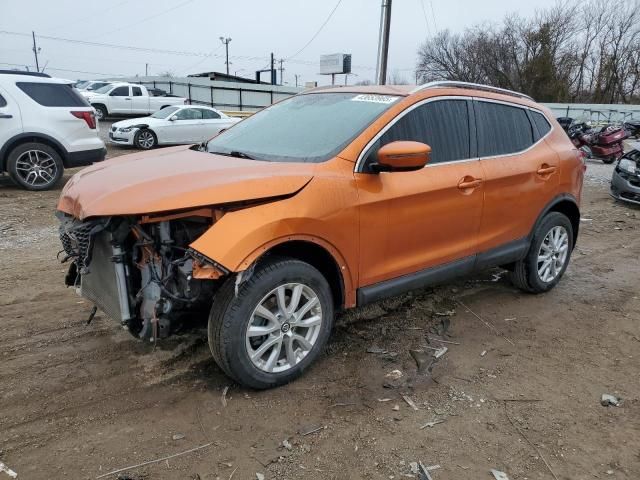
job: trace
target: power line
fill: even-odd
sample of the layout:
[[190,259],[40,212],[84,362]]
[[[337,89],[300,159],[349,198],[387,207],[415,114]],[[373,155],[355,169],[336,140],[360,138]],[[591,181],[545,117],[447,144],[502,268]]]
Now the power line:
[[285,59],[289,60],[295,57],[307,48],[315,39],[320,33],[332,17],[335,12],[343,0],[338,0],[338,1],[329,15],[323,23],[318,30],[304,46],[298,51],[294,54]]
[[131,0],[124,0],[120,2],[110,6],[106,6],[105,8],[101,8],[99,12],[91,13],[93,14],[77,19],[68,21],[64,24],[60,24],[54,27],[50,28],[46,28],[43,30],[48,31],[57,30],[63,27],[68,29],[70,25],[80,24],[86,20],[95,19],[96,15],[103,16],[105,13],[123,5]]
[[426,25],[428,35],[431,36],[430,28],[428,18],[425,7],[424,2],[424,0],[419,0],[420,2],[424,17]]
[[99,38],[112,33],[118,32],[127,28],[133,27],[145,22],[156,18],[177,9],[182,7],[195,0],[187,0],[179,4],[166,10],[162,11],[148,17],[146,17],[136,21],[136,22],[119,28],[102,33],[96,36],[90,37],[88,38]]
[[432,1],[430,0],[430,5],[432,16],[434,27],[434,28],[437,32],[438,28],[436,22],[434,10]]

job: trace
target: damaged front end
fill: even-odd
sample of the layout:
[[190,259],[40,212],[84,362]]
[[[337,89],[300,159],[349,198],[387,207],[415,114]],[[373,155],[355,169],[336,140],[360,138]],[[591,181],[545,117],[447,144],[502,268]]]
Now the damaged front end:
[[206,316],[213,295],[229,271],[189,247],[191,243],[205,232],[216,220],[218,213],[212,209],[202,209],[195,212],[157,217],[129,217],[119,216],[101,217],[82,221],[61,212],[57,214],[60,220],[60,236],[65,256],[63,261],[72,261],[66,277],[66,285],[75,287],[78,292],[110,317],[118,321],[136,337],[153,340],[166,337],[179,328],[187,318],[192,319],[199,313]]

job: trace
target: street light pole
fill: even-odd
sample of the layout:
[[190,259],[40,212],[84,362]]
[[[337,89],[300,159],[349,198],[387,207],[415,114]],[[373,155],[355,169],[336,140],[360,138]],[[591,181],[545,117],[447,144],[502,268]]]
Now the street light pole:
[[228,37],[227,38],[223,37],[218,37],[225,46],[226,52],[226,74],[229,75],[229,44],[232,39]]
[[39,72],[40,70],[39,71],[38,52],[41,50],[37,47],[36,42],[35,35],[34,31],[32,31],[33,45],[33,50],[35,58],[36,67],[36,71]]
[[376,79],[378,84],[382,85],[386,84],[387,69],[387,65],[389,42],[391,12],[392,0],[382,0],[382,5],[379,36],[378,55],[376,70]]

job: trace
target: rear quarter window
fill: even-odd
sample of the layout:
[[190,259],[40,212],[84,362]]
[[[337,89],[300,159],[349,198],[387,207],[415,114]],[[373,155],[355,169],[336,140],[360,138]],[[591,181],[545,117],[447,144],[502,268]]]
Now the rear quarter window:
[[531,117],[533,121],[534,125],[536,131],[534,136],[536,141],[541,138],[545,136],[551,129],[551,125],[542,114],[534,111],[530,111]]
[[70,84],[46,83],[34,82],[16,82],[17,87],[32,99],[39,104],[46,107],[87,107],[89,105],[79,93],[76,92]]
[[7,103],[3,96],[0,93],[0,107],[4,107],[7,106]]
[[534,143],[533,129],[526,112],[523,108],[503,104],[481,101],[474,101],[475,108],[478,142],[478,152],[480,157],[486,157],[513,154],[526,149]]

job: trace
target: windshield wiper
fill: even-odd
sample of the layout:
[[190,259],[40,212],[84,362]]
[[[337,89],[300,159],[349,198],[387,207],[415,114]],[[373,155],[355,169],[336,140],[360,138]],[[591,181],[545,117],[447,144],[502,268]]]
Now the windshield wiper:
[[243,152],[234,150],[229,152],[210,151],[209,153],[214,154],[228,156],[238,158],[254,160],[255,158]]

